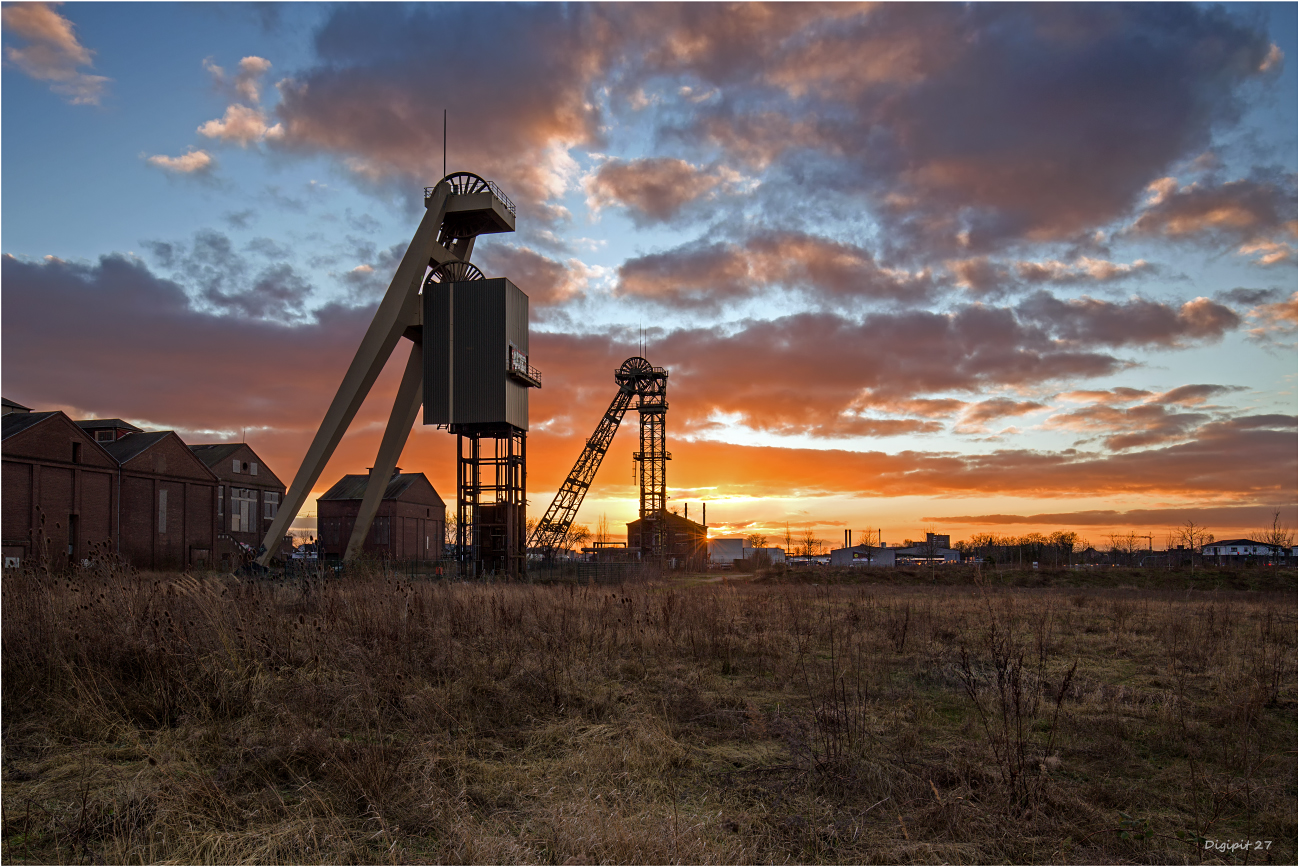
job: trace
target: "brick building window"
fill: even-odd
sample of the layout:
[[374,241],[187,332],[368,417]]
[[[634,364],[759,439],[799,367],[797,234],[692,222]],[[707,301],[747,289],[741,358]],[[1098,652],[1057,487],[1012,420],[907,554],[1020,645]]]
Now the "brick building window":
[[257,491],[249,489],[231,488],[231,532],[251,532],[255,530],[253,516],[256,512],[257,504]]
[[161,535],[167,533],[167,489],[161,489],[158,493],[158,533]]
[[279,492],[267,492],[264,499],[265,511],[264,518],[271,519],[275,518],[278,511],[279,499]]
[[111,430],[100,430],[95,432],[95,438],[96,442],[113,442],[115,439],[115,431]]
[[217,491],[217,514],[218,518],[224,517],[224,486],[218,486]]

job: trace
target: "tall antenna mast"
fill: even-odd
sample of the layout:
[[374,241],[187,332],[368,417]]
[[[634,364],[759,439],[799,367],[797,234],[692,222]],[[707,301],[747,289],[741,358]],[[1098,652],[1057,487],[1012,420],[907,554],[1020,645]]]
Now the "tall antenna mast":
[[444,109],[444,125],[443,148],[443,177],[445,178],[447,173],[446,170],[447,133],[447,109]]

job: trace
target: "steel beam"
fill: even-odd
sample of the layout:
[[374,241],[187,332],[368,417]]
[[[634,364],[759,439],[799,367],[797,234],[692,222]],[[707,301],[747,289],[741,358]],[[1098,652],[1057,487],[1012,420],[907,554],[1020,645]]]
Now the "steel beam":
[[448,200],[449,184],[439,183],[428,201],[426,212],[410,243],[334,398],[264,539],[264,551],[257,560],[264,567],[278,551],[285,532],[298,513],[406,328],[419,318],[419,292],[425,271],[431,260],[441,263],[457,258],[437,242]]
[[390,481],[422,403],[423,356],[421,343],[413,342],[403,375],[374,465],[371,470],[358,515],[343,558],[346,561],[355,559],[361,552],[366,538],[382,500],[382,496]]

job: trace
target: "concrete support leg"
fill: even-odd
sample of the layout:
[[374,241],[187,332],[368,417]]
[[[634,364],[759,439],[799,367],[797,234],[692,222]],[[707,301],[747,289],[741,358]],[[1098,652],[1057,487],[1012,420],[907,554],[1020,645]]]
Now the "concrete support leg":
[[423,391],[422,387],[423,361],[422,344],[413,342],[405,369],[373,468],[370,474],[357,518],[343,560],[353,560],[359,555],[393,473],[422,403]]
[[449,188],[442,183],[422,219],[358,350],[264,540],[265,553],[257,561],[265,566],[277,552],[285,532],[298,513],[405,329],[420,320],[419,290],[425,270],[431,259],[441,262],[454,258],[435,241],[442,224]]

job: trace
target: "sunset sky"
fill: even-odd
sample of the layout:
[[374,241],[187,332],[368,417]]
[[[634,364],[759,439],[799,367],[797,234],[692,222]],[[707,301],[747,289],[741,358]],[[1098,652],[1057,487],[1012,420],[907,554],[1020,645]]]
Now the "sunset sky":
[[[519,205],[518,232],[481,238],[473,259],[489,277],[507,276],[531,297],[531,357],[545,384],[532,394],[528,476],[530,515],[540,517],[614,394],[613,370],[646,338],[648,359],[669,369],[669,506],[707,502],[712,535],[813,530],[836,544],[845,529],[881,528],[891,544],[933,528],[957,538],[1069,528],[1100,545],[1111,532],[1151,533],[1160,548],[1170,528],[1191,518],[1225,539],[1268,525],[1276,507],[1295,528],[1297,492],[1297,5],[563,5],[67,4],[4,5],[2,101],[3,395],[24,405],[177,430],[190,444],[245,439],[288,484],[422,215],[422,188],[442,177],[442,110],[449,112],[447,167],[491,178]],[[314,527],[315,494],[372,463],[404,358],[402,349],[379,381],[294,527]],[[618,526],[636,516],[634,415],[624,423],[578,518]],[[399,464],[426,473],[446,500],[454,497],[454,437],[417,426]]]

